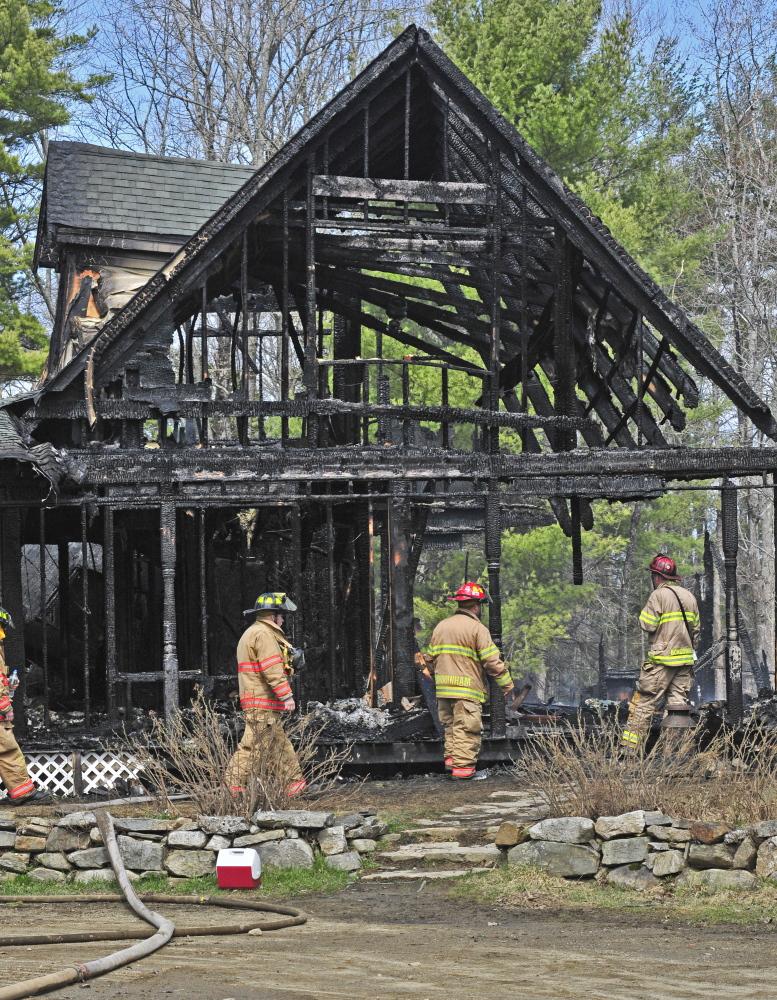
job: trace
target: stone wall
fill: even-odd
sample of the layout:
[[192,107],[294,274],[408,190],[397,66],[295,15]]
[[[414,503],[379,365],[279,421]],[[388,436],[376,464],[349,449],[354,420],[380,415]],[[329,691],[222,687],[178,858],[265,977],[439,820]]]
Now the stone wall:
[[763,878],[777,880],[777,820],[767,820],[746,828],[735,830],[725,823],[673,818],[660,812],[648,812],[640,810],[612,817],[600,817],[596,822],[584,817],[549,818],[529,826],[504,823],[497,833],[495,844],[506,854],[507,863],[514,865],[534,864],[554,875],[569,878],[593,876],[618,885],[641,889],[657,886],[665,879],[673,878],[676,884],[687,884],[712,889],[755,889]]
[[[249,821],[232,816],[201,816],[196,819],[113,818],[120,853],[131,879],[153,874],[179,880],[215,874],[217,851],[231,847],[254,847],[265,867],[312,867],[317,854],[323,855],[330,866],[347,872],[360,869],[360,855],[374,850],[377,842],[389,829],[377,817],[377,809],[367,808],[339,817],[329,812],[298,810],[256,812]],[[0,871],[6,879],[25,872],[42,881],[83,883],[112,880],[113,874],[93,811],[74,812],[58,820],[42,817],[18,818],[12,809],[0,809]]]

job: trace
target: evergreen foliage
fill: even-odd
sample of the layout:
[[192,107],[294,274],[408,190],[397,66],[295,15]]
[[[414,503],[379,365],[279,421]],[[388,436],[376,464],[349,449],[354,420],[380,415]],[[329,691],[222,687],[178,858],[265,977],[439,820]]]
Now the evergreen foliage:
[[44,326],[32,305],[32,297],[45,291],[31,267],[47,132],[70,121],[70,104],[89,99],[88,88],[98,81],[94,78],[83,84],[74,79],[71,62],[89,41],[90,35],[58,35],[54,22],[62,12],[51,0],[5,0],[0,6],[0,381],[37,377],[45,364],[47,340]]
[[710,236],[704,231],[687,231],[698,197],[682,164],[701,128],[695,112],[699,93],[698,82],[679,53],[676,38],[659,37],[649,52],[641,41],[638,25],[628,9],[607,17],[599,0],[431,0],[430,7],[442,44],[449,55],[544,158],[603,220],[634,257],[661,283],[673,283],[682,272],[686,281],[696,271]]

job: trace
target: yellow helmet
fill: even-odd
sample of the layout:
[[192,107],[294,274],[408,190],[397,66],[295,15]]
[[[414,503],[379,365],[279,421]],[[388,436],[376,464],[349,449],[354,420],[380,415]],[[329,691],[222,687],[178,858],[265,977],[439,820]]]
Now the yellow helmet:
[[261,611],[278,612],[283,611],[296,611],[298,606],[283,592],[268,592],[260,595],[257,599],[254,607],[243,612],[246,615],[255,613]]

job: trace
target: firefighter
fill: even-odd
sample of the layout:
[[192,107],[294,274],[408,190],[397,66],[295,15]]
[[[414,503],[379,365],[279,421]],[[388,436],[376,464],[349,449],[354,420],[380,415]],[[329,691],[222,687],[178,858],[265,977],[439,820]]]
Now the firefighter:
[[18,682],[11,688],[8,678],[8,667],[5,661],[4,643],[7,628],[14,628],[11,616],[4,608],[0,607],[0,778],[5,786],[11,804],[16,806],[30,803],[43,804],[50,801],[48,793],[37,789],[27,770],[25,759],[13,734],[13,717],[12,696]]
[[642,666],[636,689],[630,701],[628,721],[622,736],[622,744],[634,752],[648,735],[656,707],[664,697],[668,706],[685,706],[693,678],[694,652],[700,633],[698,605],[692,593],[679,585],[675,560],[659,553],[647,568],[652,576],[653,589],[639,617],[639,623],[642,630],[651,635],[652,641],[645,661]]
[[283,728],[282,713],[294,711],[295,707],[289,676],[296,653],[283,632],[283,612],[296,611],[296,605],[283,593],[264,593],[257,598],[254,608],[243,613],[249,615],[255,613],[256,619],[241,636],[237,649],[238,673],[240,700],[246,724],[245,733],[227,767],[226,782],[233,796],[243,792],[254,770],[258,753],[268,745],[276,755],[287,795],[292,796],[303,791],[306,785],[296,753]]
[[457,781],[474,778],[481,742],[482,720],[482,705],[488,692],[487,675],[494,678],[506,696],[513,688],[513,683],[488,630],[480,621],[482,606],[487,599],[484,589],[476,583],[468,582],[448,599],[458,602],[458,609],[453,615],[439,623],[432,634],[429,651],[435,683],[439,716],[445,732],[445,766]]

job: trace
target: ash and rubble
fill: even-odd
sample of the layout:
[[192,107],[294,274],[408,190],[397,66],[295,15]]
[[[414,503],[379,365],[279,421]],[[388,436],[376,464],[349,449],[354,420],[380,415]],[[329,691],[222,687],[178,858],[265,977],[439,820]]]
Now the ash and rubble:
[[372,708],[359,698],[348,698],[325,703],[312,701],[307,705],[309,715],[323,723],[319,740],[323,742],[356,741],[391,742],[402,740],[437,739],[433,720],[426,707],[416,706],[409,710],[403,707]]

